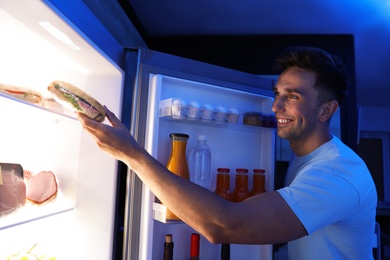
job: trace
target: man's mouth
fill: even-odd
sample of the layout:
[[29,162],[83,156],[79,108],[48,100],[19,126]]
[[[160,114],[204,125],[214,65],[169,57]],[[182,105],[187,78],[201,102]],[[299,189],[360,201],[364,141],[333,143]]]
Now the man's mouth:
[[285,124],[290,122],[294,120],[286,119],[282,119],[278,118],[277,121],[279,124]]

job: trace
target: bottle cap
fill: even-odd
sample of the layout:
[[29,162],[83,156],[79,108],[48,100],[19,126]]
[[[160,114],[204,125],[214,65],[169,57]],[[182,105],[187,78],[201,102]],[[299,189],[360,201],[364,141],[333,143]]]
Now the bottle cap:
[[230,171],[230,169],[228,168],[217,168],[217,172],[222,173],[229,173]]
[[256,174],[260,174],[265,173],[265,170],[263,169],[253,169],[253,172]]
[[204,135],[198,135],[197,140],[200,141],[206,141],[207,139],[208,138]]
[[248,169],[242,168],[237,168],[236,171],[238,173],[248,173]]
[[172,234],[166,234],[165,238],[165,242],[168,243],[172,243]]

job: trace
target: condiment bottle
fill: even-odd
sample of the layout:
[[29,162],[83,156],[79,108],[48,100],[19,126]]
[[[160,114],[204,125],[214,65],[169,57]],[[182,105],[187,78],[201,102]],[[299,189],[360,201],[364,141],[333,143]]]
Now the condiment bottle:
[[227,200],[230,201],[232,200],[232,195],[230,189],[230,169],[226,168],[218,168],[217,171],[217,177],[216,188],[214,192],[218,195]]
[[193,233],[191,234],[190,251],[190,260],[199,260],[199,253],[200,239],[200,235],[197,233]]
[[219,259],[224,260],[230,260],[230,244],[222,244],[221,247],[221,258]]
[[250,194],[248,188],[248,169],[241,168],[237,168],[236,170],[235,183],[235,188],[232,194],[233,196],[233,201],[236,202],[240,202],[244,200],[250,196]]
[[173,260],[173,252],[174,244],[172,238],[172,234],[166,234],[165,239],[164,245],[164,249],[163,260]]
[[[170,133],[171,143],[171,152],[170,157],[166,166],[168,170],[177,175],[187,180],[190,180],[189,174],[189,170],[187,161],[186,156],[186,152],[187,142],[189,138],[189,135],[180,133]],[[168,209],[167,210],[166,215],[166,219],[173,220],[179,220],[179,218]]]
[[253,172],[253,184],[252,189],[250,193],[251,196],[258,194],[260,194],[266,192],[265,187],[265,170],[263,169],[254,169]]

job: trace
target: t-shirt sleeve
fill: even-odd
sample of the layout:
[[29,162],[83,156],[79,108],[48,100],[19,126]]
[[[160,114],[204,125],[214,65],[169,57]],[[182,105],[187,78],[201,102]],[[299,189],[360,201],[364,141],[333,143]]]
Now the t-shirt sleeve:
[[348,181],[329,169],[317,168],[312,168],[302,171],[294,180],[290,186],[277,190],[299,219],[305,228],[308,234],[311,234],[317,230],[330,224],[341,221],[357,208],[359,204],[359,198],[358,193],[354,187]]

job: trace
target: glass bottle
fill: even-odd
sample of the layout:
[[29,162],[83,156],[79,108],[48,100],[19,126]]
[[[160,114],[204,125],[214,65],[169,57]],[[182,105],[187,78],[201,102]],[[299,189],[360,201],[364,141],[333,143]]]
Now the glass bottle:
[[235,183],[235,188],[232,194],[234,203],[235,202],[240,202],[244,200],[250,196],[250,194],[248,188],[248,169],[241,168],[237,168],[236,170]]
[[191,234],[190,249],[190,260],[199,260],[199,253],[200,239],[200,235],[197,233],[193,233]]
[[211,154],[209,146],[207,144],[207,139],[205,135],[198,135],[198,141],[194,148],[190,151],[188,163],[189,163],[190,177],[191,181],[207,189],[210,189],[211,173]]
[[250,194],[252,196],[266,192],[265,187],[265,170],[263,169],[254,169],[253,172],[253,185]]
[[221,260],[230,260],[230,244],[222,244],[221,247]]
[[[168,161],[166,166],[168,170],[177,175],[187,180],[190,180],[189,174],[189,170],[187,161],[186,156],[186,152],[187,142],[189,138],[189,135],[180,133],[170,133],[171,143],[171,153]],[[168,209],[167,210],[166,215],[166,219],[173,220],[179,220],[179,218]]]
[[173,252],[174,244],[172,238],[172,234],[166,234],[165,239],[164,245],[164,249],[163,260],[173,260]]
[[216,188],[214,192],[215,193],[225,199],[231,202],[232,198],[230,190],[230,169],[226,168],[218,168],[217,171],[218,172],[217,175]]

